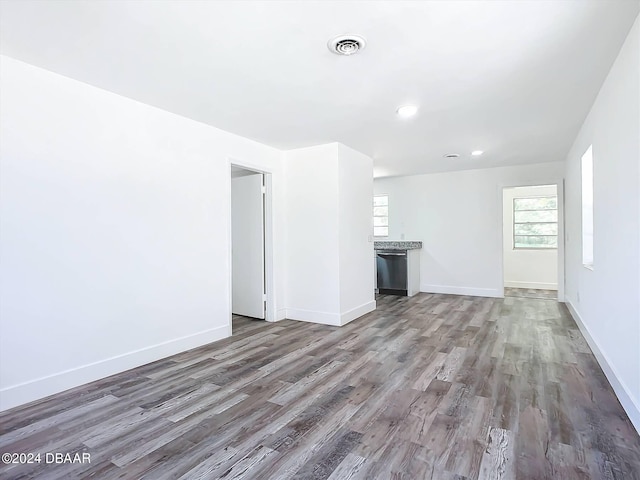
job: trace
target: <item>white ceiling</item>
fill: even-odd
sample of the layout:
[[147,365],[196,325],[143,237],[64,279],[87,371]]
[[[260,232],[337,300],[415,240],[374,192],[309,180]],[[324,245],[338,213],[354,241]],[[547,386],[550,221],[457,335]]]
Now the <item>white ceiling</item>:
[[[640,8],[639,0],[389,1],[112,1],[4,0],[0,8],[0,47],[3,54],[208,124],[283,149],[339,141],[374,157],[376,176],[396,175],[563,160]],[[330,38],[343,33],[359,33],[367,39],[367,48],[356,56],[342,57],[330,53],[325,45]],[[395,108],[404,103],[419,104],[418,116],[405,121],[396,117]],[[442,159],[449,151],[461,154],[460,159]],[[476,148],[487,152],[481,157],[469,157]]]

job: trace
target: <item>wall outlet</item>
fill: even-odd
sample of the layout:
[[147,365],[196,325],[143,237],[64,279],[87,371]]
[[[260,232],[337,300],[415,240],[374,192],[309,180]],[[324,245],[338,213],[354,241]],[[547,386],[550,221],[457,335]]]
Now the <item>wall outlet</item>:
[[580,294],[578,290],[576,296],[578,302],[580,302]]

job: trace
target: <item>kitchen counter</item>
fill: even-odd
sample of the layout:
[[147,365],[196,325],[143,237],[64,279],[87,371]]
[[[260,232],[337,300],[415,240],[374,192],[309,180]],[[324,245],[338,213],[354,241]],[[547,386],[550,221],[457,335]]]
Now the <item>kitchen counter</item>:
[[422,241],[374,241],[374,249],[377,250],[404,250],[402,251],[411,250],[422,249]]

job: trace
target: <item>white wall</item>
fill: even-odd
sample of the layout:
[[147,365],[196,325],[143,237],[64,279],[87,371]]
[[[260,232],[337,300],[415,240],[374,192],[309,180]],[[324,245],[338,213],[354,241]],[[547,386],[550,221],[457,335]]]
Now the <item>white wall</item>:
[[[389,195],[389,240],[400,240],[403,234],[406,241],[422,241],[421,260],[421,291],[443,293],[499,297],[503,296],[503,253],[502,240],[503,202],[502,193],[503,187],[524,185],[561,184],[564,167],[562,161],[540,164],[379,179],[374,181],[374,193]],[[559,266],[561,266],[563,250],[559,249]]]
[[373,178],[373,162],[371,158],[339,143],[338,147],[339,167],[339,215],[340,259],[340,305],[343,324],[375,309],[374,290],[374,265],[371,260],[373,255],[372,220]]
[[0,126],[2,132],[0,178],[0,408],[4,409],[227,336],[230,329],[229,201],[230,191],[230,161],[273,172],[276,285],[276,305],[284,309],[283,216],[282,154],[277,150],[5,57],[1,57]]
[[373,245],[369,240],[372,230],[371,214],[373,174],[372,162],[370,158],[340,144],[333,144],[298,149],[285,152],[287,193],[286,227],[287,271],[287,318],[337,325],[342,325],[374,309],[373,265],[371,261]]
[[285,152],[286,166],[286,261],[287,279],[286,300],[287,318],[328,323],[336,323],[335,315],[340,312],[338,186],[337,176],[338,162],[338,145],[334,144],[292,150]]
[[[640,19],[635,22],[571,149],[566,162],[566,245],[567,251],[566,298],[569,305],[623,405],[636,427],[640,432],[640,160]],[[594,268],[590,270],[582,266],[581,223],[581,156],[593,144],[594,180]]]
[[[513,212],[514,198],[521,198],[545,196],[555,196],[557,192],[557,186],[539,186],[508,188],[504,189],[503,204],[504,285],[507,287],[557,290],[558,266],[558,249],[513,249]],[[559,237],[561,242],[563,237]]]

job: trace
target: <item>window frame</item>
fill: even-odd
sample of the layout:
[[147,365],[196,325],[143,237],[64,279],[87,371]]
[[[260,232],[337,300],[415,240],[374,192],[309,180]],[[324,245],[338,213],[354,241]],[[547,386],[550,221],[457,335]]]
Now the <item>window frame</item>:
[[[512,201],[512,250],[524,250],[547,251],[558,250],[559,233],[558,210],[558,196],[557,195],[541,195],[518,197],[514,197]],[[530,235],[516,234],[516,225],[528,225],[531,224],[542,224],[546,225],[551,224],[556,224],[558,233],[554,235]],[[526,211],[533,211],[537,212],[544,211],[556,211],[556,221],[552,222],[516,222],[516,212],[524,212]],[[516,210],[516,200],[529,199],[543,199],[541,198],[547,199],[552,198],[556,198],[556,209],[540,209]],[[516,246],[516,237],[556,237],[556,246],[545,247],[537,246],[530,246],[524,247],[520,246]]]
[[[389,238],[389,194],[374,194],[372,201],[373,226],[373,238]],[[378,197],[386,197],[386,201],[387,213],[386,215],[375,215],[375,199]],[[387,218],[387,226],[378,226],[376,227],[375,222],[375,218]],[[375,235],[376,228],[382,228],[386,228],[386,235]],[[383,204],[379,206],[384,206]]]
[[[593,146],[591,143],[582,156],[580,165],[581,187],[581,262],[583,267],[592,271],[594,270],[594,163]],[[589,241],[587,246],[587,238]]]

